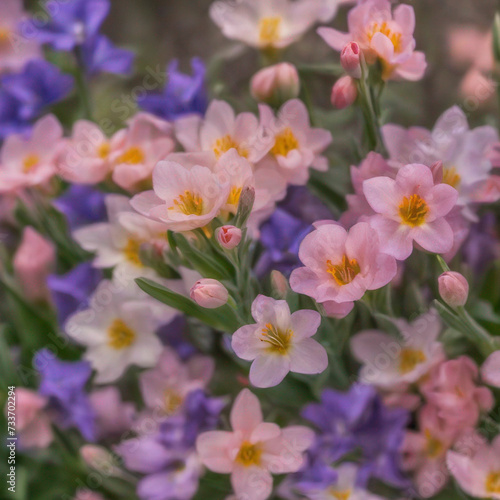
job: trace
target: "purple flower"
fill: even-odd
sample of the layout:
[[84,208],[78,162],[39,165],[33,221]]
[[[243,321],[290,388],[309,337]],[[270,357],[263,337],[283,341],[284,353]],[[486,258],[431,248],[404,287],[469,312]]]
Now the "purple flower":
[[90,441],[94,440],[95,432],[95,415],[84,388],[92,372],[90,365],[86,361],[76,362],[69,362],[61,361],[47,349],[42,349],[36,353],[33,362],[41,377],[39,389],[40,394],[49,397],[50,406],[56,411],[60,424],[63,428],[74,426],[79,429],[84,438]]
[[45,60],[33,60],[26,65],[22,72],[5,76],[0,79],[0,136],[4,137],[10,133],[21,133],[30,129],[30,122],[39,117],[47,107],[65,98],[73,88],[74,81],[72,77],[63,73],[55,66]]
[[53,202],[56,208],[64,214],[72,231],[80,227],[93,223],[104,221],[107,216],[104,193],[89,186],[81,185],[71,185],[62,195]]
[[178,72],[178,60],[172,61],[168,67],[167,72],[167,76],[168,82],[162,93],[156,94],[151,94],[138,99],[138,104],[142,109],[167,120],[174,120],[181,116],[193,113],[203,115],[207,107],[207,97],[205,77],[206,73],[206,69],[204,64],[199,58],[193,58],[191,64],[193,72],[192,76]]
[[184,361],[188,359],[198,351],[196,349],[191,343],[186,340],[186,318],[182,315],[176,315],[174,319],[170,323],[163,325],[158,329],[157,334],[164,345],[169,346],[174,349],[182,360]]
[[72,314],[79,310],[85,309],[88,305],[88,301],[91,294],[103,278],[101,271],[92,267],[90,263],[82,263],[64,275],[52,275],[48,277],[47,283],[51,294],[52,300],[56,307],[59,324],[63,325]]
[[[312,457],[311,463],[316,464],[318,460],[326,465],[330,465],[351,451],[360,450],[362,457],[358,479],[363,486],[371,478],[375,478],[397,487],[405,487],[409,483],[400,470],[401,448],[408,419],[408,411],[401,409],[390,409],[384,406],[374,387],[356,384],[346,393],[328,389],[323,392],[320,404],[311,404],[304,408],[302,415],[320,430],[315,443],[310,452]],[[301,475],[309,479],[315,475],[314,471],[308,473],[306,469]]]
[[85,41],[82,47],[82,60],[87,74],[94,75],[103,72],[111,73],[121,75],[127,75],[131,73],[135,54],[128,50],[116,47],[105,35],[99,35]]
[[29,33],[41,43],[51,45],[55,50],[70,51],[97,35],[102,24],[109,12],[110,6],[109,0],[67,0],[63,2],[59,0],[49,0],[45,6],[45,10],[51,14],[51,20],[47,22],[34,19],[27,22],[24,30]]

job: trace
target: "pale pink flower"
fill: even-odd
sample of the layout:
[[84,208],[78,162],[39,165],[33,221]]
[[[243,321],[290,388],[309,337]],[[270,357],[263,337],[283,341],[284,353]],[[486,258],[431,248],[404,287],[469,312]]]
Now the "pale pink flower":
[[271,146],[268,158],[276,162],[279,167],[279,172],[290,184],[302,185],[306,184],[309,177],[309,168],[324,171],[328,170],[328,161],[322,154],[332,141],[331,133],[324,129],[311,127],[307,109],[303,102],[294,98],[283,105],[276,116],[270,107],[263,104],[259,106],[260,114],[260,122],[262,129],[266,135],[266,140]]
[[390,0],[367,0],[352,8],[348,15],[348,33],[343,33],[331,28],[319,28],[318,32],[331,47],[340,52],[348,42],[354,41],[358,44],[368,64],[374,64],[378,58],[382,63],[384,80],[395,79],[418,80],[423,77],[427,64],[423,52],[415,51],[416,42],[413,36],[415,25],[415,16],[413,8],[408,5],[400,5],[395,8],[393,13]]
[[167,229],[175,231],[188,231],[206,226],[217,216],[228,200],[230,193],[230,185],[226,183],[221,185],[217,177],[208,167],[196,165],[189,169],[179,163],[172,161],[164,161],[157,164],[153,172],[153,185],[154,191],[147,191],[134,196],[131,201],[133,208],[143,215],[154,220],[164,223]]
[[356,42],[350,42],[344,46],[341,52],[340,58],[341,64],[346,73],[353,78],[357,79],[361,78],[361,50],[359,46]]
[[0,193],[11,193],[27,187],[45,185],[56,173],[55,159],[63,134],[63,129],[55,116],[49,114],[36,122],[29,138],[19,135],[10,135],[4,142],[0,155]]
[[400,393],[402,387],[419,382],[430,370],[444,359],[444,352],[441,343],[436,340],[441,330],[441,324],[438,316],[433,310],[409,323],[399,319],[394,321],[401,334],[399,338],[377,330],[366,330],[355,335],[351,340],[351,350],[355,358],[363,364],[360,373],[360,379],[365,383],[373,385],[384,390],[395,390]]
[[387,177],[376,177],[363,181],[363,191],[370,206],[376,213],[370,220],[370,224],[379,234],[382,250],[392,255],[399,260],[405,260],[412,253],[414,241],[427,251],[437,253],[444,253],[452,249],[453,241],[453,231],[445,217],[453,208],[457,202],[458,192],[452,187],[446,184],[435,184],[431,169],[425,165],[411,164],[401,168],[394,179]]
[[135,408],[133,403],[123,401],[119,391],[115,386],[108,386],[101,389],[93,390],[90,394],[90,401],[96,416],[96,430],[99,439],[120,435],[131,428],[135,414]]
[[151,175],[156,164],[174,151],[175,145],[173,138],[173,128],[170,123],[147,113],[137,113],[128,123],[127,128],[119,131],[111,138],[110,145],[109,160],[113,166],[112,178],[115,183],[127,191],[134,192],[140,191],[151,187]]
[[494,387],[500,387],[500,351],[495,351],[487,357],[481,367],[481,378],[485,383]]
[[324,6],[324,0],[242,0],[238,1],[218,1],[211,5],[210,14],[213,21],[219,26],[226,37],[240,41],[250,46],[261,49],[281,49],[299,40],[306,31],[318,20],[333,17],[334,9]]
[[244,389],[237,397],[230,414],[232,431],[210,431],[199,435],[196,444],[198,455],[205,466],[212,471],[221,474],[231,474],[231,481],[236,497],[248,500],[265,500],[271,495],[273,483],[271,474],[281,474],[299,471],[304,462],[303,452],[309,448],[314,438],[314,432],[305,426],[293,426],[282,429],[276,424],[264,422],[259,401],[248,389]]
[[252,78],[250,87],[252,95],[256,100],[271,104],[276,103],[280,103],[298,97],[300,89],[300,80],[296,67],[289,63],[280,63],[275,65],[264,68],[256,73]]
[[457,307],[464,306],[468,299],[469,285],[465,277],[458,272],[448,271],[440,275],[438,279],[439,291],[440,294],[445,303],[451,307]]
[[231,225],[225,225],[220,227],[216,230],[215,234],[217,241],[222,248],[229,250],[233,249],[237,247],[241,241],[242,237],[242,233],[241,229]]
[[242,156],[254,164],[260,160],[269,150],[271,146],[268,141],[263,140],[259,131],[259,122],[256,116],[250,112],[246,112],[236,115],[230,105],[224,101],[214,100],[209,106],[204,118],[194,115],[190,115],[178,119],[175,124],[176,137],[187,152],[198,152],[203,151],[212,153],[217,160],[224,154],[234,148]]
[[111,174],[112,164],[110,161],[110,156],[111,148],[109,140],[102,131],[99,126],[91,122],[84,120],[79,120],[74,124],[71,138],[67,139],[63,144],[57,158],[57,166],[58,174],[66,181],[79,184],[96,184],[106,179]]
[[395,259],[381,252],[377,233],[366,223],[358,223],[348,231],[339,225],[332,223],[327,223],[319,226],[304,238],[299,249],[299,258],[306,267],[295,269],[290,276],[290,285],[295,292],[311,296],[319,303],[323,304],[328,314],[341,318],[352,310],[354,301],[359,300],[367,290],[374,290],[386,285],[394,278],[397,269]]
[[447,465],[451,474],[463,490],[467,493],[475,497],[493,499],[500,499],[500,436],[497,436],[490,445],[485,444],[479,448],[471,455],[468,449],[465,453],[449,451],[446,458]]
[[[46,412],[46,407],[49,401],[44,397],[31,390],[21,387],[15,388],[16,408],[15,412],[16,420],[16,428],[19,433],[20,444],[24,448],[47,448],[53,440],[53,436],[50,418]],[[7,414],[7,405],[4,412]]]
[[346,108],[350,106],[357,100],[358,92],[355,80],[349,75],[345,75],[338,79],[332,88],[330,99],[333,106],[337,109],[342,109]]
[[253,362],[250,369],[250,382],[257,387],[271,387],[279,384],[289,372],[308,374],[318,374],[325,370],[328,364],[328,358],[325,349],[316,341],[311,338],[317,331],[321,323],[321,316],[317,311],[309,310],[300,310],[291,314],[289,306],[285,300],[276,300],[259,294],[252,304],[252,315],[256,323],[243,326],[232,335],[232,348],[240,358]]
[[23,21],[27,15],[23,8],[23,4],[22,0],[3,0],[0,3],[0,73],[7,71],[17,71],[22,69],[29,60],[42,57],[42,52],[39,45],[35,39],[24,36],[21,26]]
[[493,396],[489,388],[477,385],[479,372],[476,363],[467,356],[461,356],[456,359],[446,361],[433,369],[428,380],[421,386],[421,390],[429,402],[438,409],[438,415],[452,425],[464,427],[474,427],[478,422],[481,412],[490,411],[494,402]]
[[197,281],[190,290],[190,298],[202,307],[210,309],[219,308],[227,303],[229,295],[227,290],[218,280],[204,278]]
[[14,272],[24,294],[27,299],[34,302],[41,301],[48,301],[50,294],[47,285],[47,278],[55,266],[56,258],[56,252],[53,243],[43,237],[31,227],[28,226],[24,229],[21,243],[16,252],[13,261]]
[[142,373],[139,377],[139,382],[144,402],[147,408],[161,411],[168,415],[175,413],[181,408],[187,395],[193,391],[206,388],[214,372],[214,361],[210,357],[198,355],[192,357],[184,364],[173,349],[165,347],[155,367]]

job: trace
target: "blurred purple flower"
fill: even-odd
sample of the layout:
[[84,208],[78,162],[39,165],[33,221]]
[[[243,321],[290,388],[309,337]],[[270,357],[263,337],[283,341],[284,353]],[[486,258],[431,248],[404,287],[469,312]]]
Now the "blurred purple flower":
[[55,50],[70,51],[97,35],[102,24],[110,9],[110,0],[67,0],[63,2],[59,0],[49,0],[45,6],[45,10],[52,15],[49,22],[33,19],[25,23],[24,32],[29,34],[41,43],[51,45]]
[[90,263],[82,263],[64,275],[52,275],[48,277],[47,284],[51,294],[52,300],[56,307],[59,324],[62,326],[71,315],[79,310],[85,309],[88,305],[88,301],[91,294],[103,278],[101,271],[92,267]]
[[105,35],[99,35],[85,41],[82,47],[82,59],[85,70],[89,75],[94,75],[103,72],[121,75],[128,75],[131,73],[135,54],[128,50],[116,47]]
[[174,349],[182,360],[184,361],[188,359],[198,351],[196,349],[191,343],[187,341],[185,332],[186,326],[186,318],[182,315],[176,315],[174,319],[170,323],[163,325],[158,329],[157,334],[164,345],[166,345]]
[[85,439],[93,442],[95,435],[95,415],[88,396],[84,389],[87,382],[92,372],[90,365],[85,361],[77,362],[68,362],[59,360],[49,349],[42,349],[36,353],[33,362],[41,377],[39,389],[40,394],[48,397],[50,406],[55,410],[60,424],[63,428],[74,426],[78,428]]
[[[397,487],[408,487],[408,481],[401,471],[401,448],[408,419],[407,411],[399,408],[391,409],[384,406],[381,399],[373,387],[356,384],[345,393],[327,389],[322,394],[321,403],[308,405],[302,412],[302,416],[317,426],[320,432],[314,445],[310,452],[313,458],[311,463],[316,464],[319,459],[323,464],[330,465],[340,459],[347,453],[359,450],[362,455],[359,476],[360,484],[365,485],[370,478],[375,478]],[[315,472],[303,471],[302,476],[309,480],[314,477]],[[318,478],[322,480],[327,475],[323,474]]]
[[162,93],[152,94],[146,96],[138,99],[138,105],[144,110],[167,120],[174,120],[186,114],[198,114],[203,115],[207,107],[207,97],[205,77],[206,73],[206,69],[204,63],[198,58],[193,58],[191,64],[193,72],[192,76],[179,72],[177,60],[172,61],[167,69],[167,77],[168,81]]
[[56,208],[64,214],[72,231],[82,226],[98,222],[104,221],[107,216],[106,206],[104,201],[106,194],[92,187],[84,185],[71,185],[62,195],[53,202]]

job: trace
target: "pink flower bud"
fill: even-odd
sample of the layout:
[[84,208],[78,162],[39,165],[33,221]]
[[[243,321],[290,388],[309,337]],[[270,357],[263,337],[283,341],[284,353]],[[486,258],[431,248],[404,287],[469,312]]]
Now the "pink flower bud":
[[80,454],[86,464],[90,467],[96,469],[100,469],[104,466],[107,468],[114,467],[114,461],[112,455],[104,448],[100,446],[94,445],[85,445],[80,448]]
[[297,70],[292,64],[286,63],[281,63],[276,65],[265,68],[256,73],[251,81],[251,91],[252,95],[256,100],[272,104],[280,104],[299,95],[300,87],[300,82]]
[[202,307],[211,309],[223,306],[228,301],[228,291],[219,281],[212,279],[202,279],[197,281],[191,289],[190,294],[191,299]]
[[353,104],[357,97],[357,88],[355,82],[352,77],[346,75],[340,78],[335,84],[332,89],[331,100],[333,106],[338,109],[343,109]]
[[342,50],[340,58],[342,66],[346,73],[353,78],[359,79],[361,76],[361,68],[360,59],[361,51],[359,45],[355,42],[349,42]]
[[442,273],[438,279],[439,293],[446,304],[453,308],[461,306],[464,306],[468,299],[469,285],[464,276],[457,272],[449,271],[449,272]]
[[28,226],[24,230],[21,243],[15,255],[13,263],[16,276],[25,295],[32,302],[48,300],[49,294],[46,282],[55,261],[55,250],[53,244],[44,238],[32,228]]
[[287,294],[289,289],[287,280],[283,274],[276,270],[271,271],[271,283],[274,291],[279,298],[284,299]]
[[241,229],[231,225],[226,225],[217,229],[215,234],[218,242],[222,247],[229,250],[234,248],[239,245],[242,237],[242,233]]

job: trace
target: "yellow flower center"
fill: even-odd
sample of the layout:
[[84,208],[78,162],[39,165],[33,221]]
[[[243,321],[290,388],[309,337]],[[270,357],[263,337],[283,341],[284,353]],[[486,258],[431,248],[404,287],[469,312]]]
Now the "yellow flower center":
[[247,441],[244,441],[236,457],[236,462],[246,467],[253,466],[251,465],[259,466],[261,461],[261,457],[262,451],[258,446]]
[[168,208],[171,210],[175,210],[186,215],[192,215],[201,216],[203,213],[203,201],[201,197],[197,194],[186,190],[184,193],[179,195],[178,198],[173,201],[174,205]]
[[381,33],[386,36],[390,40],[394,47],[394,51],[398,53],[401,49],[402,34],[397,32],[392,31],[388,23],[384,21],[382,24],[376,22],[372,23],[368,29],[367,34],[369,40],[371,40],[376,33]]
[[341,491],[332,489],[328,492],[331,496],[331,497],[337,500],[348,500],[351,496],[351,490],[343,490]]
[[143,264],[140,257],[140,248],[143,242],[139,240],[133,238],[129,238],[126,245],[123,250],[126,259],[131,263],[142,268]]
[[228,134],[216,140],[213,146],[213,151],[217,159],[218,159],[225,153],[231,149],[236,149],[239,155],[245,158],[249,157],[248,156],[248,151],[245,149],[240,147],[240,145],[234,141],[234,139]]
[[228,197],[227,204],[232,205],[238,205],[239,201],[242,191],[242,187],[238,187],[234,186],[236,187],[232,187],[230,193]]
[[456,168],[454,167],[447,167],[443,169],[443,183],[447,184],[455,188],[459,185],[461,181],[461,177],[457,172]]
[[11,32],[9,29],[5,28],[0,28],[0,46],[4,47],[10,42]]
[[118,159],[118,163],[137,164],[143,163],[145,159],[144,151],[140,148],[135,146],[130,148],[122,155]]
[[426,361],[426,357],[423,351],[410,348],[403,348],[400,354],[399,359],[399,369],[400,373],[405,374],[411,372],[417,365]]
[[274,353],[283,355],[287,353],[291,345],[291,340],[293,336],[293,331],[290,329],[283,331],[277,328],[273,325],[268,322],[262,330],[261,335],[262,336],[261,341],[269,344],[268,350]]
[[441,441],[434,437],[428,429],[425,429],[424,433],[426,441],[426,454],[431,458],[435,458],[439,456],[443,451],[443,445]]
[[108,329],[108,345],[114,349],[119,350],[129,347],[135,340],[136,334],[122,319],[116,318]]
[[485,488],[487,493],[490,494],[496,494],[500,493],[500,471],[494,471],[489,473],[486,479]]
[[171,414],[175,413],[182,403],[183,399],[181,395],[177,392],[171,388],[167,388],[164,393],[164,403],[167,414]]
[[282,18],[278,16],[272,17],[266,17],[261,19],[259,23],[259,41],[262,45],[267,46],[271,46],[279,41],[281,32]]
[[340,286],[346,285],[352,282],[356,276],[360,273],[360,267],[356,259],[350,259],[345,255],[344,255],[341,262],[335,265],[329,260],[327,260],[327,272],[332,275],[337,284]]
[[111,150],[110,144],[106,142],[103,142],[97,149],[97,155],[102,159],[106,159],[108,156]]
[[37,166],[40,160],[39,156],[35,154],[29,154],[24,158],[23,163],[23,172],[25,173],[30,172],[33,168]]
[[418,194],[414,194],[409,197],[404,197],[399,207],[399,214],[403,223],[412,227],[420,226],[425,222],[429,209],[427,204]]
[[297,139],[290,128],[286,127],[280,134],[276,136],[275,143],[272,149],[271,148],[271,153],[275,156],[281,155],[286,157],[290,151],[295,150],[299,148],[299,144]]

